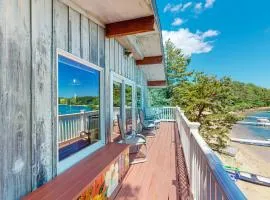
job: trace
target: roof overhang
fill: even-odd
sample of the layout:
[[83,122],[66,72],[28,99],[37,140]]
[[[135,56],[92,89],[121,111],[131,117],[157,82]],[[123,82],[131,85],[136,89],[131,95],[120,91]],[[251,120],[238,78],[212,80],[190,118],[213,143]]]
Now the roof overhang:
[[[163,46],[159,18],[155,0],[79,0],[60,0],[67,4],[72,4],[77,6],[90,16],[92,16],[95,22],[106,28],[106,37],[115,38],[119,43],[125,47],[126,51],[130,52],[137,61],[138,67],[142,68],[146,75],[147,81],[157,81],[166,85],[165,67]],[[162,57],[161,61],[152,63],[141,63],[145,58]]]

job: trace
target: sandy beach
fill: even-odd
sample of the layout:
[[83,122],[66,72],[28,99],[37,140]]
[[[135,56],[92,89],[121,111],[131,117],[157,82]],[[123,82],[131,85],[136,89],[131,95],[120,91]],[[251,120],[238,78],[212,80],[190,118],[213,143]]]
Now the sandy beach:
[[[270,147],[262,147],[242,144],[231,142],[231,146],[234,147],[238,150],[236,155],[237,156],[233,157],[222,155],[221,158],[224,164],[240,168],[241,171],[245,171],[264,176],[270,177]],[[269,200],[270,198],[270,187],[261,186],[242,181],[237,181],[237,184],[246,196],[248,199]],[[249,129],[242,125],[235,125],[231,132],[231,137],[244,138],[256,138],[251,134]]]

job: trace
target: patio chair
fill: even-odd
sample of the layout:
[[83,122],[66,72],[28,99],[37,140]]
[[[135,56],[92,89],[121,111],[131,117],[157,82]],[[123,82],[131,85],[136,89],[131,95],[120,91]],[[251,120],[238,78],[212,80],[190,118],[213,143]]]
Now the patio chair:
[[146,115],[145,113],[145,119],[143,120],[150,122],[151,124],[151,122],[155,124],[158,129],[160,128],[161,119],[160,114],[159,112],[152,109],[150,109],[150,112]]
[[126,135],[124,131],[123,123],[121,118],[120,115],[117,115],[117,119],[121,137],[122,137],[121,141],[118,142],[120,143],[129,144],[130,146],[130,154],[139,154],[143,152],[139,152],[144,149],[145,150],[144,155],[141,159],[141,157],[137,158],[136,156],[138,155],[135,155],[135,158],[131,159],[130,158],[131,162],[129,163],[134,164],[141,163],[147,161],[147,149],[146,138],[144,135],[138,134],[134,129],[130,135]]
[[140,123],[142,128],[142,132],[146,132],[145,136],[146,135],[149,137],[155,137],[155,136],[157,132],[158,125],[157,124],[156,125],[154,121],[150,120],[145,120],[143,111],[141,110],[140,109],[139,115]]

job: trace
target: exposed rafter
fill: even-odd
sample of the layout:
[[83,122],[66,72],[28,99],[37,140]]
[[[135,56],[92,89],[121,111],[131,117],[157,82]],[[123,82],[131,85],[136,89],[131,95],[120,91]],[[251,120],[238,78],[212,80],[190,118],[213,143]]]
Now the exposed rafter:
[[145,17],[129,20],[118,22],[113,23],[109,24],[106,25],[106,36],[111,38],[114,37],[118,37],[123,36],[130,35],[147,32],[154,31],[154,29],[155,19],[153,15],[151,16]]
[[161,56],[154,56],[152,57],[144,57],[144,59],[142,60],[136,60],[136,64],[139,65],[146,65],[157,64],[161,64],[163,60],[163,57]]
[[149,86],[166,86],[166,81],[164,80],[158,80],[156,81],[148,81],[147,84]]

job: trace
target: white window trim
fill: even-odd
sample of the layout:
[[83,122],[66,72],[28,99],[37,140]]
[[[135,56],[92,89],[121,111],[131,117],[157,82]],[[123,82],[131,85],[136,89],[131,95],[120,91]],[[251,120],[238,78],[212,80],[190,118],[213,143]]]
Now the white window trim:
[[[136,83],[133,81],[125,77],[118,74],[111,70],[110,73],[110,86],[111,84],[110,99],[111,104],[110,107],[110,126],[112,131],[113,129],[113,88],[113,83],[114,81],[120,83],[121,83],[121,102],[125,102],[125,85],[129,85],[132,86],[132,129],[135,130],[136,130],[136,120],[135,111],[136,101],[135,97],[136,87]],[[123,117],[122,121],[125,122],[126,113],[125,112],[125,108],[124,110],[125,103],[121,105],[121,112],[123,113]],[[125,130],[125,125],[124,128]]]
[[60,174],[77,163],[105,145],[105,123],[104,118],[105,120],[104,99],[104,70],[103,68],[96,65],[71,54],[61,49],[57,49],[56,54],[56,62],[57,84],[57,138],[56,142],[58,142],[58,123],[59,125],[58,118],[58,55],[60,55],[80,63],[90,68],[92,68],[100,72],[100,134],[101,140],[85,148],[66,158],[60,161],[58,159],[59,155],[58,147],[58,143],[57,146],[57,174]]

